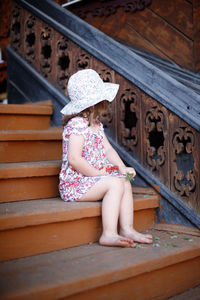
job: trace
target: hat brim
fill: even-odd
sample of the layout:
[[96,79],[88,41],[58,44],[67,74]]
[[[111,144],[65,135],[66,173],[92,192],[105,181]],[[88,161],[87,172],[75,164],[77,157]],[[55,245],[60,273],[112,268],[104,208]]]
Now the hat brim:
[[99,90],[95,93],[90,96],[91,97],[86,100],[88,101],[83,101],[83,105],[81,107],[81,100],[78,106],[72,101],[71,101],[66,105],[64,107],[61,111],[62,114],[65,115],[70,115],[79,113],[84,110],[102,101],[106,100],[110,102],[112,102],[116,96],[117,93],[119,89],[119,84],[110,83],[104,82],[103,85],[103,89]]

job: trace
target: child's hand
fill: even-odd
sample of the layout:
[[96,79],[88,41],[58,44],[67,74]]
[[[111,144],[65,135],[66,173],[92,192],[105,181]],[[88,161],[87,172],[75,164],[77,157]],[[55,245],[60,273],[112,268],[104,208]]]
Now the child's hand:
[[126,175],[126,179],[129,181],[130,181],[136,176],[136,172],[134,168],[130,167],[127,167],[125,166],[120,168],[120,172],[125,175]]
[[130,173],[133,174],[133,178],[134,177],[136,176],[136,172],[134,168],[130,167],[126,167],[126,174]]

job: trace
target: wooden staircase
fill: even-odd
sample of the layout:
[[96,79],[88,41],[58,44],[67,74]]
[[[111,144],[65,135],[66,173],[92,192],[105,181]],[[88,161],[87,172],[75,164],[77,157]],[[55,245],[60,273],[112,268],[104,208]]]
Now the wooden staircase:
[[66,203],[59,198],[58,187],[58,178],[61,162],[61,142],[62,127],[50,127],[50,120],[53,110],[52,102],[48,101],[35,104],[13,105],[0,105],[0,202],[0,299],[112,299],[164,299],[200,284],[200,238],[196,232],[191,236],[188,232],[176,233],[163,230],[159,231],[155,228],[155,209],[159,207],[159,194],[151,188],[133,187],[133,193],[135,202],[134,221],[135,228],[139,231],[150,231],[154,236],[154,245],[137,245],[137,249],[128,249],[100,246],[97,242],[102,230],[101,219],[101,202],[87,203]]

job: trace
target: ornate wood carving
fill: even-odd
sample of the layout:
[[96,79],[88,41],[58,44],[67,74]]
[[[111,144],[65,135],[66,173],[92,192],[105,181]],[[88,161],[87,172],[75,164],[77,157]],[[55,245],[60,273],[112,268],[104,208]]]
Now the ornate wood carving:
[[173,141],[173,148],[176,158],[177,171],[173,178],[173,182],[175,189],[180,195],[181,196],[189,197],[191,194],[195,192],[196,183],[196,179],[194,175],[194,158],[193,154],[194,142],[194,135],[192,131],[187,127],[180,127],[174,132]]
[[79,70],[84,69],[85,69],[89,68],[90,64],[90,62],[91,56],[87,53],[83,51],[80,51],[80,53],[76,62],[77,63],[77,67]]
[[42,29],[40,37],[41,49],[41,53],[40,70],[41,72],[44,77],[48,77],[49,73],[51,72],[52,66],[51,58],[52,50],[51,44],[52,40],[52,30],[50,27],[46,26]]
[[11,44],[14,49],[20,52],[21,40],[21,18],[22,8],[16,4],[14,3],[12,7],[11,16],[11,28],[10,30]]
[[111,70],[104,68],[105,69],[101,69],[99,73],[100,76],[104,82],[113,82],[112,79],[112,77]]
[[169,150],[170,146],[169,131],[169,114],[166,108],[164,107],[155,100],[143,92],[142,93],[142,97],[140,112],[141,110],[141,116],[140,120],[142,123],[142,127],[140,139],[144,141],[141,150],[143,153],[142,163],[157,177],[167,186],[170,187],[170,170],[169,172],[170,165],[170,161]]
[[32,63],[34,61],[35,57],[36,36],[35,34],[36,20],[35,16],[34,15],[28,14],[28,16],[25,22],[25,45],[24,47],[25,57],[27,60],[28,61]]
[[87,13],[90,12],[94,16],[108,16],[115,13],[119,7],[123,7],[124,11],[129,12],[134,12],[138,10],[142,10],[143,9],[151,3],[151,0],[123,0],[125,1],[119,0],[99,0],[101,1],[96,1],[94,2],[90,1],[86,4],[82,3],[82,6],[80,2],[78,9],[72,7],[72,11],[75,11],[77,15],[81,18],[85,18]]
[[61,37],[61,38],[57,43],[57,48],[58,60],[57,64],[58,68],[57,78],[57,82],[60,87],[60,88],[64,90],[66,88],[68,79],[69,77],[69,71],[70,57],[68,52],[69,44],[69,40],[65,37]]
[[126,88],[120,96],[120,125],[121,137],[121,141],[124,146],[128,147],[129,150],[134,150],[134,149],[138,142],[138,129],[137,131],[138,117],[136,112],[137,102],[137,95],[134,90],[130,88]]
[[127,80],[122,76],[117,73],[115,74],[116,82],[120,85],[119,90],[116,99],[116,112],[115,121],[117,141],[125,147],[127,151],[132,151],[141,161],[143,154],[141,150],[142,148],[141,129],[141,91],[128,80]]
[[164,127],[164,115],[163,113],[156,104],[151,108],[151,110],[147,112],[145,119],[145,125],[147,144],[147,149],[146,156],[147,164],[151,167],[152,171],[159,170],[159,169],[165,162],[165,158],[164,137],[163,131]]
[[193,208],[200,213],[200,201],[199,203],[200,187],[199,183],[200,181],[200,164],[199,153],[200,145],[199,132],[192,128],[186,123],[175,115],[171,113],[170,120],[170,136],[171,144],[170,155],[171,159],[170,164],[171,171],[170,175],[171,181],[171,185],[170,189],[182,199],[188,205]]
[[[110,102],[107,111],[102,115],[101,120],[106,128],[112,129],[111,128],[113,125],[113,117],[115,110],[114,106],[115,106],[114,102],[111,103]],[[114,82],[113,76],[113,72],[105,66],[103,67],[105,68],[100,68],[98,71],[98,72],[100,76],[103,80],[105,82]],[[98,63],[97,59],[96,61],[95,59],[95,63]]]

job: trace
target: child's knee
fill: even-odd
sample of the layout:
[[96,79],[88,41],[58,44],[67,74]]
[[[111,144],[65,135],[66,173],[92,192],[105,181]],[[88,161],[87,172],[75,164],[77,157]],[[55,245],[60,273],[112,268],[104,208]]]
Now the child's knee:
[[124,190],[124,185],[125,181],[124,178],[114,177],[115,176],[111,177],[110,176],[110,180],[109,187],[114,189],[119,192],[122,192],[123,194]]

